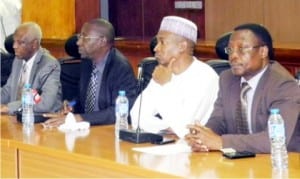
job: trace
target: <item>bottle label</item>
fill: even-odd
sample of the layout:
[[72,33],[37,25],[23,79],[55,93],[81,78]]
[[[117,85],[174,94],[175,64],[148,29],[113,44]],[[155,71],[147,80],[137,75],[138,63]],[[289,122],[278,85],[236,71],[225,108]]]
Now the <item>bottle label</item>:
[[269,127],[269,132],[270,138],[275,139],[273,138],[284,137],[285,133],[284,129],[284,125],[282,124],[271,124]]
[[122,104],[118,105],[118,110],[117,110],[120,115],[123,115],[128,113],[128,104]]

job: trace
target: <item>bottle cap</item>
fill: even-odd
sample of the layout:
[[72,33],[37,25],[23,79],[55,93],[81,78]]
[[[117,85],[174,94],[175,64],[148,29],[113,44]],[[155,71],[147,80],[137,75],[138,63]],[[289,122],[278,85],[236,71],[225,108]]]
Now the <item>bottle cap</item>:
[[119,93],[120,96],[125,96],[126,94],[127,93],[123,90],[120,90]]
[[279,114],[280,110],[277,108],[271,108],[270,111],[271,114]]
[[24,88],[31,88],[31,85],[29,83],[25,83],[27,84],[24,84]]

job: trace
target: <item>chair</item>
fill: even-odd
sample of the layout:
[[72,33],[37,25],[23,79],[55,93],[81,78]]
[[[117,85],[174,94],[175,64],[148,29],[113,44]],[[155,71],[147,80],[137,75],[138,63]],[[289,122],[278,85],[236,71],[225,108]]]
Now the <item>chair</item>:
[[216,72],[219,76],[224,70],[230,69],[230,65],[228,61],[229,60],[219,59],[211,59],[213,60],[209,60],[205,62],[212,67]]
[[158,64],[158,62],[155,57],[147,57],[143,59],[142,59],[138,66],[142,68],[142,74],[140,74],[142,78],[141,84],[140,82],[138,87],[139,91],[141,91],[145,89],[150,81],[152,77],[152,74],[155,68]]
[[142,79],[142,80],[138,85],[138,91],[140,92],[146,88],[152,77],[152,74],[155,68],[158,64],[158,61],[154,58],[155,53],[154,49],[157,43],[157,38],[155,37],[153,37],[150,42],[149,47],[150,52],[153,56],[151,57],[147,57],[143,59],[142,59],[138,65],[139,68],[142,68],[142,74],[138,74],[138,76],[141,75]]
[[216,72],[216,73],[220,75],[223,71],[229,69],[230,67],[230,65],[228,61],[228,54],[226,54],[224,48],[227,47],[230,37],[232,33],[233,32],[229,32],[220,36],[220,37],[216,42],[215,49],[216,53],[219,58],[220,59],[212,59],[205,62],[210,65]]
[[232,33],[233,32],[228,32],[220,36],[216,42],[215,47],[215,51],[218,57],[218,58],[228,60],[228,54],[225,53],[224,48],[228,46],[228,44],[230,37]]
[[14,56],[13,41],[13,34],[12,34],[8,36],[7,36],[4,42],[4,46],[7,52],[8,53],[2,52],[1,53],[1,87],[5,85],[9,76],[10,76],[11,71],[13,62],[14,60],[15,54]]
[[299,86],[300,86],[300,71],[298,71],[295,76],[295,77],[297,81]]
[[59,60],[61,67],[61,73],[60,78],[62,86],[63,101],[64,100],[72,100],[77,96],[79,88],[78,89],[80,77],[80,66],[81,62],[80,55],[78,51],[78,47],[76,43],[78,39],[76,35],[72,35],[74,36],[69,37],[66,42],[65,45],[65,51],[70,56],[65,58],[59,59]]

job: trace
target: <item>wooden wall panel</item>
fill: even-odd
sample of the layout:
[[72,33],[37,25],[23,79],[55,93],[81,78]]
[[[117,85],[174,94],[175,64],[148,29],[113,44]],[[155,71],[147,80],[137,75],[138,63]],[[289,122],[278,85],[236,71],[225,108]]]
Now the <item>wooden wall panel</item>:
[[243,23],[254,22],[259,23],[263,23],[264,1],[265,0],[224,0],[226,1],[219,0],[205,0],[205,24],[206,40],[215,40],[222,34],[230,31],[236,26]]
[[299,18],[300,16],[300,1],[298,0],[265,0],[265,14],[264,21],[265,19],[265,24],[269,29],[272,34],[273,38],[274,41],[283,42],[296,43],[300,43],[300,34],[299,36],[300,28]]
[[62,0],[58,1],[50,0],[23,0],[22,15],[22,22],[29,21],[34,21],[38,23],[41,27],[43,32],[43,39],[65,39],[75,32],[75,0]]
[[101,12],[100,7],[100,0],[75,0],[75,14],[76,24],[75,29],[76,33],[79,33],[81,30],[82,25],[86,22],[92,19],[100,17]]
[[[199,38],[204,39],[205,32],[204,25],[204,9],[200,10],[192,10],[188,9],[182,10],[175,9],[174,4],[175,0],[113,0],[109,1],[110,20],[115,27],[117,36],[128,37],[136,37],[140,39],[149,39],[155,35],[159,29],[160,23],[163,17],[169,15],[176,15],[187,18],[191,20],[196,23],[199,29]],[[202,0],[203,4],[204,6],[204,0]]]
[[143,31],[142,26],[143,28],[142,7],[142,0],[110,0],[109,3],[109,17],[110,21],[114,26],[116,32],[116,36],[138,37],[142,37],[143,35]]
[[209,0],[205,2],[205,18],[206,40],[215,40],[222,34],[231,30],[236,26],[243,23],[251,22],[260,23],[266,26],[270,32],[273,38],[274,42],[287,43],[300,43],[300,36],[297,34],[300,30],[299,18],[300,14],[299,8],[300,6],[300,0],[284,0],[286,1],[278,0],[242,0],[228,0],[224,1],[216,0]]

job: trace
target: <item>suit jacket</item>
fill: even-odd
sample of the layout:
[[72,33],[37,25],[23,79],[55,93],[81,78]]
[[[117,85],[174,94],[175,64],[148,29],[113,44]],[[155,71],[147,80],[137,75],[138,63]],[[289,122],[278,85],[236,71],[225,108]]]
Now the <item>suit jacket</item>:
[[131,108],[136,97],[136,89],[137,81],[134,74],[133,70],[127,59],[116,49],[112,48],[107,58],[107,61],[104,68],[101,85],[99,92],[98,106],[100,110],[89,113],[85,113],[84,109],[87,92],[88,84],[91,76],[92,68],[92,61],[87,59],[82,60],[81,64],[80,85],[78,99],[79,101],[74,108],[75,113],[81,113],[81,117],[86,121],[90,122],[91,125],[111,124],[115,123],[115,101],[118,95],[119,90],[126,90],[126,95],[129,101],[129,107]]
[[[61,70],[60,65],[56,59],[49,54],[47,50],[40,48],[37,53],[31,71],[29,82],[33,89],[39,89],[42,91],[41,96],[41,100],[38,104],[34,105],[34,112],[42,112],[40,113],[49,112],[55,112],[61,109],[61,100],[62,92],[61,94],[60,72]],[[9,109],[9,113],[12,114],[19,108],[21,107],[21,102],[19,99],[17,102],[17,95],[19,79],[23,62],[24,61],[16,57],[14,60],[12,70],[7,82],[1,89],[1,104],[7,104]]]
[[237,125],[235,119],[236,104],[239,99],[240,87],[240,77],[234,76],[229,69],[220,75],[220,88],[218,97],[215,103],[214,110],[206,126],[210,128],[222,137],[223,144],[223,148],[233,148],[239,151],[246,150],[261,153],[270,153],[270,145],[267,124],[270,108],[279,108],[285,123],[286,140],[289,151],[296,151],[300,152],[300,123],[298,118],[300,109],[300,90],[295,80],[286,69],[276,62],[270,63],[259,82],[253,97],[251,116],[251,122],[253,133],[245,135],[238,134],[237,129]]

